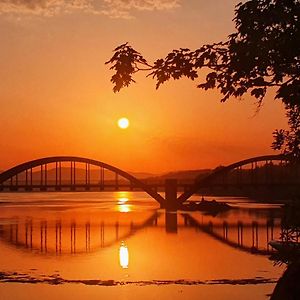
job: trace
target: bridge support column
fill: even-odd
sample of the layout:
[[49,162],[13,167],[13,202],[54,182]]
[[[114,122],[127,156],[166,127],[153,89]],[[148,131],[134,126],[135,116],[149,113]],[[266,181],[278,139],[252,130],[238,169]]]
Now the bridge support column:
[[178,209],[177,194],[177,179],[166,179],[165,182],[165,203],[164,208],[166,208],[166,210],[173,211],[177,210]]

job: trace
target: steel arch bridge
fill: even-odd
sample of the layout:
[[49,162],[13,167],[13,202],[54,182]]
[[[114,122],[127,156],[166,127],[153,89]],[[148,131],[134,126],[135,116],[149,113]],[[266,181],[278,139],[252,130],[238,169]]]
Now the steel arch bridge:
[[[104,179],[104,171],[107,170],[115,173],[115,180],[110,186],[116,189],[122,188],[118,181],[118,175],[129,182],[130,188],[137,188],[144,191],[158,202],[162,207],[171,206],[175,207],[179,206],[190,198],[193,194],[197,193],[200,189],[213,186],[248,185],[256,186],[289,185],[300,185],[298,173],[300,174],[299,164],[290,164],[292,157],[285,155],[267,155],[246,159],[217,169],[208,175],[196,177],[194,181],[188,184],[181,184],[185,191],[181,195],[177,196],[178,192],[178,182],[168,185],[166,179],[165,188],[166,194],[165,199],[158,193],[154,187],[138,179],[127,172],[113,166],[100,161],[86,158],[71,156],[57,156],[38,159],[26,162],[16,166],[0,174],[0,190],[18,191],[19,190],[31,191],[35,189],[43,191],[53,189],[58,191],[64,189],[75,190],[80,187],[87,191],[91,188],[98,188],[101,190],[108,186]],[[85,164],[85,179],[83,183],[78,183],[76,169],[76,163]],[[62,181],[62,163],[68,163],[70,174],[70,179],[67,183]],[[99,167],[97,183],[91,183],[90,172],[90,166]],[[54,178],[51,183],[48,177],[49,168],[48,164],[55,164],[54,169],[55,171]],[[33,168],[40,167],[38,183],[33,181]],[[290,176],[285,176],[284,172],[288,172]],[[294,180],[298,178],[297,182]]]
[[[16,166],[0,174],[0,188],[4,189],[6,186],[3,184],[8,181],[10,183],[8,186],[11,191],[15,191],[22,189],[30,191],[34,188],[42,190],[46,190],[53,187],[56,190],[60,190],[63,188],[69,188],[74,191],[76,187],[83,187],[87,190],[94,186],[104,189],[104,170],[108,170],[115,173],[115,180],[114,184],[117,189],[118,187],[118,175],[129,181],[132,187],[140,188],[161,204],[164,202],[164,198],[159,194],[150,186],[128,173],[120,169],[100,161],[86,158],[71,156],[57,156],[53,157],[50,157],[38,159],[26,162]],[[85,164],[85,182],[81,184],[76,183],[76,163],[81,163]],[[66,163],[70,163],[70,182],[66,183],[62,183],[62,163]],[[96,184],[92,184],[90,176],[91,173],[90,166],[94,166],[99,167],[99,180]],[[55,163],[55,179],[51,185],[48,180],[48,164]],[[40,167],[40,181],[38,184],[34,184],[33,179],[33,168]],[[20,184],[19,177],[22,173],[26,175],[23,184]]]
[[[300,172],[299,164],[290,164],[292,157],[288,155],[266,155],[251,158],[239,161],[224,167],[221,167],[217,169],[210,174],[204,177],[199,176],[195,178],[194,184],[190,186],[189,189],[179,196],[177,200],[179,204],[182,204],[194,194],[198,192],[201,188],[213,186],[232,185],[257,185],[271,186],[277,184],[283,184],[287,185],[294,184],[300,184],[300,181],[297,182],[292,179],[299,177],[289,178],[294,181],[289,181],[287,177],[281,182],[284,175],[282,171],[287,172],[287,166],[289,166],[288,172],[291,174],[291,170],[295,173]],[[280,171],[277,170],[278,175],[275,179],[274,172],[276,167],[275,162],[279,162]],[[235,182],[228,182],[227,178],[230,173],[234,174]],[[249,168],[244,170],[248,177],[246,181],[244,180],[245,174],[243,174],[243,167],[248,167]],[[292,174],[297,175],[299,174]]]

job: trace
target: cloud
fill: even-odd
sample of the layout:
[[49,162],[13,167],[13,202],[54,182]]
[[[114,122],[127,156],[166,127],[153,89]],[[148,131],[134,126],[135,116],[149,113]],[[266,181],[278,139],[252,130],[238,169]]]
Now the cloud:
[[88,11],[93,9],[92,2],[94,1],[88,0],[0,0],[0,13],[5,14],[15,14],[19,15],[26,14],[48,16],[52,16],[57,15],[61,13],[69,13],[76,10]]
[[100,15],[106,15],[113,18],[131,18],[135,11],[169,10],[180,6],[181,0],[0,0],[0,14],[31,15],[44,16],[48,16],[48,17],[66,13],[81,12]]
[[103,1],[105,8],[102,13],[106,13],[112,17],[131,17],[131,12],[135,10],[140,11],[166,10],[173,9],[180,6],[180,0],[105,0]]

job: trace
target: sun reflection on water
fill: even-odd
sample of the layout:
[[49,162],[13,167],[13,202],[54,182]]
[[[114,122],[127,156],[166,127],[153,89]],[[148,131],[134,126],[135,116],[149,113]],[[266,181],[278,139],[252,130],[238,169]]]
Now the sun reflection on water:
[[119,261],[120,265],[123,269],[127,269],[129,264],[129,254],[128,249],[124,242],[122,242],[120,247],[119,250]]
[[125,192],[120,192],[117,199],[118,199],[117,211],[124,213],[130,212],[131,210],[131,205],[127,204],[128,200],[129,202],[128,194]]
[[131,211],[131,205],[123,204],[120,205],[119,204],[117,208],[119,212],[123,213],[127,213]]
[[123,198],[119,198],[118,201],[119,206],[121,203],[121,205],[124,204],[129,201],[129,199],[125,197],[121,197]]

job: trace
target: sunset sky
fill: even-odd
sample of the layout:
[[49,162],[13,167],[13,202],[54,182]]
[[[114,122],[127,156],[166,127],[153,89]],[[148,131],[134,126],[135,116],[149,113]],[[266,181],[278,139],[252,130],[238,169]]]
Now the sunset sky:
[[[249,96],[241,100],[231,99],[226,103],[220,103],[220,94],[216,91],[204,91],[196,88],[197,82],[183,80],[166,83],[156,92],[155,82],[141,74],[136,77],[138,83],[114,95],[110,78],[113,74],[105,63],[112,55],[113,48],[127,41],[150,61],[166,55],[170,50],[181,47],[193,49],[204,44],[224,40],[233,30],[234,5],[240,1],[226,0],[205,1],[201,0],[0,0],[0,94],[1,108],[0,171],[25,161],[47,156],[72,155],[96,159],[129,171],[162,172],[185,169],[212,168],[249,157],[275,153],[271,150],[272,132],[277,128],[287,127],[282,104],[274,99],[274,92],[270,92],[260,111],[256,114],[255,100]],[[122,130],[116,125],[120,117],[127,117],[130,122],[129,129]]]

